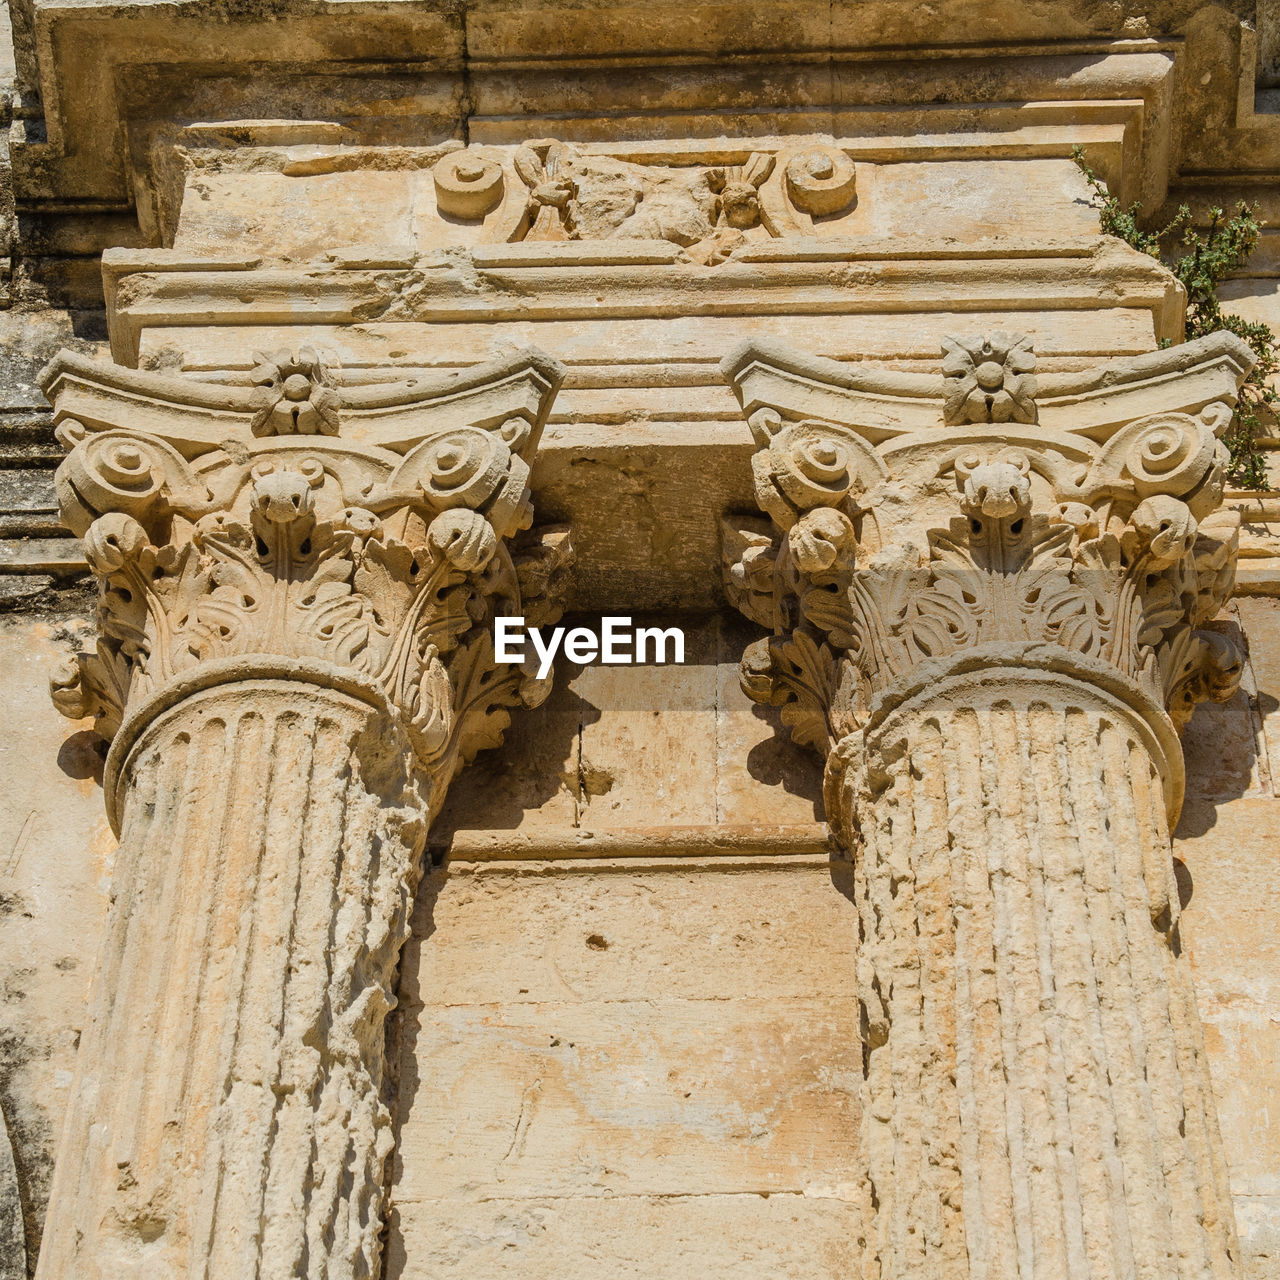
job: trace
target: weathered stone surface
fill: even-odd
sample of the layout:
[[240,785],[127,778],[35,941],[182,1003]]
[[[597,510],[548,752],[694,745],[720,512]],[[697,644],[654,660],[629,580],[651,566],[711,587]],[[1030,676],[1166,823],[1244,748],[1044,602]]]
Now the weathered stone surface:
[[0,743],[0,843],[5,859],[0,865],[0,994],[0,1102],[13,1147],[26,1241],[32,1267],[39,1246],[52,1174],[54,1147],[66,1116],[77,1043],[84,1024],[84,1001],[106,908],[115,843],[102,811],[100,789],[102,756],[90,722],[69,725],[46,717],[48,669],[72,653],[76,637],[60,627],[14,619],[0,628],[0,718],[7,727]]
[[1247,598],[1236,601],[1241,624],[1248,639],[1250,667],[1255,683],[1255,716],[1260,720],[1263,731],[1259,739],[1259,747],[1266,753],[1271,790],[1280,796],[1280,779],[1276,776],[1280,767],[1280,602],[1270,599]]
[[63,518],[82,537],[101,590],[96,649],[53,671],[53,702],[72,719],[90,715],[112,744],[103,778],[109,818],[120,837],[112,900],[80,1049],[39,1264],[41,1276],[274,1275],[319,1270],[331,1277],[369,1277],[379,1266],[389,1114],[384,1096],[384,1025],[429,825],[453,776],[480,748],[499,744],[510,706],[541,702],[547,683],[495,663],[491,627],[499,609],[555,620],[554,573],[570,554],[564,532],[512,542],[532,524],[528,468],[561,372],[553,362],[529,352],[434,389],[399,384],[349,402],[314,351],[259,355],[250,390],[236,391],[102,368],[64,352],[42,375],[69,455],[55,477]]
[[852,1205],[836,1197],[754,1192],[748,1195],[638,1196],[508,1200],[497,1198],[461,1208],[437,1201],[404,1202],[395,1208],[388,1254],[387,1280],[452,1280],[481,1275],[499,1280],[560,1280],[564,1277],[683,1275],[695,1274],[717,1280],[784,1275],[791,1280],[841,1280],[848,1275],[848,1239],[857,1228]]
[[[1246,1274],[1269,1279],[1276,1271],[1280,1233],[1280,1126],[1276,1083],[1280,1075],[1280,1019],[1276,1014],[1280,964],[1274,917],[1278,907],[1273,852],[1280,834],[1274,800],[1244,797],[1211,805],[1189,805],[1174,846],[1186,870],[1179,876],[1184,898],[1190,894],[1183,918],[1183,933],[1192,964],[1229,1169]],[[1250,636],[1252,659],[1274,661],[1275,649],[1262,632]]]
[[[421,893],[403,978],[399,1133],[390,1274],[429,1274],[427,1266],[501,1265],[514,1274],[543,1274],[550,1261],[516,1223],[562,1221],[569,1234],[557,1249],[594,1230],[561,1265],[628,1274],[639,1257],[710,1267],[782,1265],[793,1244],[766,1238],[778,1201],[794,1196],[808,1223],[805,1266],[825,1275],[842,1252],[855,1165],[856,1095],[861,1059],[853,994],[832,992],[830,977],[852,967],[856,924],[843,875],[818,866],[722,873],[700,870],[530,875],[493,870],[436,875]],[[513,1255],[490,1265],[485,1239],[512,1239]],[[468,1226],[447,1238],[438,1223],[457,1214]]]
[[502,1196],[657,1194],[803,1191],[851,1181],[851,1154],[857,1147],[856,1083],[860,1073],[856,1002],[849,996],[833,1001],[791,1000],[775,1003],[746,998],[687,1002],[656,993],[638,1002],[620,1001],[432,1008],[413,1044],[418,1080],[401,1076],[400,1084],[413,1126],[401,1129],[397,1146],[397,1181],[404,1196],[420,1188],[441,1199]]
[[1242,678],[1244,651],[1214,618],[1231,592],[1239,517],[1220,514],[1230,407],[1252,359],[1226,334],[1186,347],[1181,372],[1212,368],[1227,381],[1197,419],[1174,407],[1188,388],[1154,382],[1152,357],[1094,374],[1111,412],[1090,430],[1082,395],[1064,426],[1041,408],[1035,356],[1026,337],[1003,332],[945,339],[940,414],[866,399],[841,366],[749,343],[724,362],[756,439],[756,502],[772,521],[725,520],[726,593],[745,615],[773,630],[743,657],[742,686],[757,701],[781,707],[794,737],[824,758],[826,803],[836,835],[853,856],[862,941],[856,966],[866,1065],[860,1091],[864,1270],[916,1275],[1067,1276],[1237,1276],[1239,1259],[1227,1174],[1188,965],[1182,950],[1169,831],[1183,804],[1184,767],[1176,735],[1199,702],[1229,700]]
[[[1266,3],[679,3],[471,0],[435,5],[20,0],[0,122],[0,349],[0,602],[48,622],[75,606],[73,577],[91,564],[104,583],[99,653],[55,681],[59,705],[118,733],[106,789],[125,836],[114,862],[88,777],[100,756],[79,720],[69,746],[29,708],[29,656],[66,647],[52,632],[6,623],[2,705],[16,727],[0,779],[1,908],[0,1107],[15,1145],[12,1180],[0,1150],[0,1271],[14,1260],[14,1181],[30,1252],[42,1228],[50,1117],[71,1116],[42,1276],[435,1277],[662,1275],[845,1277],[857,1271],[1034,1280],[1276,1275],[1274,880],[1280,501],[1229,492],[1245,519],[1238,544],[1221,516],[1219,446],[1240,352],[1181,346],[1184,295],[1160,263],[1100,234],[1072,149],[1147,216],[1256,198],[1267,222],[1280,213],[1280,23]],[[684,666],[558,669],[555,693],[502,740],[506,703],[546,694],[478,644],[494,610],[527,608],[550,586],[554,559],[577,623],[606,611],[687,630]],[[733,524],[731,598],[781,642],[746,666],[751,704],[729,671],[760,633],[724,611],[720,523],[758,502],[778,526]],[[1271,231],[1227,306],[1274,320],[1277,235]],[[444,422],[486,455],[480,498],[448,449],[415,471],[413,448]],[[511,351],[535,344],[566,365],[554,407],[515,374]],[[109,884],[115,898],[90,1015],[81,1006]],[[56,345],[89,357],[55,367],[51,414],[33,378]],[[426,844],[440,869],[414,901],[421,831],[440,808]],[[832,758],[827,800],[791,729]],[[525,499],[564,531],[523,544]],[[757,358],[726,386],[718,362],[745,340]],[[857,483],[840,489],[830,433],[853,450]],[[884,626],[845,626],[855,584]],[[463,582],[406,602],[444,560]],[[1238,547],[1243,607],[1217,621]],[[74,457],[53,488],[53,417]],[[397,982],[405,1004],[384,1052],[383,1020]],[[377,1259],[383,1194],[393,1208],[385,1269]],[[1178,867],[1167,858],[1186,765]],[[58,537],[55,491],[84,540]],[[775,357],[777,341],[837,363]],[[79,1087],[63,1076],[83,1027]],[[829,861],[828,817],[851,863]]]
[[526,870],[436,871],[419,892],[400,992],[415,1017],[430,1022],[430,1008],[456,1005],[482,1007],[570,1000],[603,1004],[615,999],[639,1003],[656,998],[714,1002],[739,989],[765,1001],[831,997],[830,976],[853,965],[857,928],[846,867],[741,868],[714,875],[701,868],[594,875],[588,870],[535,877]]

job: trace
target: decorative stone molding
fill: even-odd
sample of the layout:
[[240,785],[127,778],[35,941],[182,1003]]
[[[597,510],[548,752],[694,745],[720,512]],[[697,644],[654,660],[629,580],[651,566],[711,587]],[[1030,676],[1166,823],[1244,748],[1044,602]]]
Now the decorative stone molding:
[[884,1276],[1237,1276],[1233,1221],[1189,976],[1181,954],[1169,834],[1182,802],[1182,762],[1176,734],[1199,700],[1231,697],[1242,666],[1230,634],[1212,621],[1231,591],[1239,517],[1220,510],[1227,453],[1219,439],[1252,356],[1236,338],[1221,333],[1172,351],[1116,362],[1036,389],[1028,343],[1010,335],[947,341],[941,403],[918,375],[863,372],[756,343],[724,362],[755,437],[755,496],[770,519],[725,522],[726,590],[735,606],[771,631],[744,655],[741,683],[754,700],[779,705],[794,738],[824,756],[827,817],[854,859],[862,938],[857,981],[864,1025],[865,1272]]
[[[388,153],[340,151],[328,158],[308,155],[293,159],[275,147],[253,157],[253,169],[276,167],[288,178],[360,168],[431,169],[436,208],[426,237],[437,243],[663,242],[683,249],[682,260],[715,266],[751,242],[835,232],[856,203],[856,168],[848,152],[829,137],[817,135],[798,139],[749,139],[690,144],[669,155],[661,148],[602,143],[576,144],[544,137],[513,145],[480,145],[463,149],[419,148]],[[221,173],[228,162],[223,147],[187,154],[196,175],[208,164]]]
[[[747,240],[744,233],[763,224],[773,236],[781,232],[763,210],[760,189],[775,169],[776,157],[768,152],[752,152],[742,164],[702,164],[660,167],[578,149],[556,141],[544,140],[519,146],[512,163],[530,193],[521,219],[507,237],[513,240],[664,240],[685,248],[694,260],[710,264],[721,261]],[[817,181],[801,166],[794,184],[807,192]],[[851,199],[851,190],[838,207],[842,208]],[[853,165],[841,154],[845,170]]]
[[564,529],[533,530],[528,470],[563,370],[549,358],[527,351],[432,386],[403,383],[341,389],[314,351],[265,357],[242,388],[140,374],[61,355],[43,375],[68,455],[56,477],[61,508],[101,584],[98,649],[53,678],[54,703],[69,716],[93,715],[112,742],[104,778],[109,815],[121,839],[107,936],[57,1168],[41,1262],[41,1276],[376,1276],[385,1160],[391,1144],[383,1078],[383,1032],[429,824],[453,776],[479,749],[499,744],[512,707],[540,703],[550,684],[493,661],[492,618],[507,612],[545,623],[557,617],[555,577],[571,556]]
[[849,156],[834,146],[819,146],[793,153],[785,167],[785,186],[788,197],[797,209],[814,217],[835,215],[848,209],[856,193],[856,169]]

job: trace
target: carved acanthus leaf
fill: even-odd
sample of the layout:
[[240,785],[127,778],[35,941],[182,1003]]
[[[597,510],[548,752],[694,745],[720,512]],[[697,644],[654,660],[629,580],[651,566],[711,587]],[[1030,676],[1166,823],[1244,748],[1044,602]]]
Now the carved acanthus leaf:
[[730,603],[746,616],[760,625],[772,629],[775,623],[777,582],[775,566],[781,545],[766,520],[750,517],[721,520],[721,541],[726,570],[724,584]]

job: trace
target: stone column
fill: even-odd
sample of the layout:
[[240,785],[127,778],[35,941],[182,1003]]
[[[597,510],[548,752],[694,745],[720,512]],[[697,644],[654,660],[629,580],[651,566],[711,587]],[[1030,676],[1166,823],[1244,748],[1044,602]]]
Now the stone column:
[[990,666],[935,663],[881,705],[860,742],[845,745],[851,764],[838,782],[841,808],[858,840],[855,882],[864,935],[857,979],[867,1045],[863,1124],[868,1198],[878,1205],[868,1247],[886,1275],[924,1275],[949,1258],[938,1274],[1003,1277],[1231,1276],[1231,1216],[1187,967],[1180,960],[1164,781],[1175,744],[1167,721],[1135,688],[1088,665],[1032,650],[988,655]]
[[[756,492],[774,527],[739,520],[726,528],[730,597],[775,633],[743,658],[743,684],[755,698],[780,705],[795,734],[825,756],[828,818],[853,859],[861,935],[857,977],[864,1040],[862,1276],[977,1280],[1184,1280],[1239,1276],[1231,1203],[1188,967],[1181,950],[1169,831],[1181,804],[1182,764],[1177,734],[1198,698],[1231,696],[1240,671],[1228,634],[1209,625],[1230,590],[1236,527],[1218,508],[1232,385],[1190,414],[1167,382],[1154,388],[1160,356],[1099,372],[1100,384],[1131,382],[1134,407],[1167,411],[1116,415],[1100,429],[1075,407],[1076,439],[1038,420],[1029,346],[998,335],[955,345],[991,384],[965,415],[952,402],[967,369],[953,354],[936,425],[884,433],[862,423],[856,396],[842,393],[847,421],[799,419],[823,363],[752,349],[728,364],[757,436]],[[1242,378],[1249,358],[1226,339],[1183,354],[1183,368],[1229,357]],[[993,423],[992,388],[1012,410]],[[794,391],[800,363],[811,388]]]
[[[386,1158],[392,1145],[384,1076],[384,1031],[429,823],[453,774],[481,746],[499,742],[507,706],[535,703],[548,689],[492,662],[491,625],[495,612],[550,613],[543,588],[568,551],[561,534],[529,537],[528,461],[554,388],[555,369],[526,355],[488,371],[491,384],[527,377],[544,406],[529,419],[515,413],[492,428],[431,422],[440,409],[418,392],[419,439],[392,452],[361,438],[358,414],[344,428],[342,399],[315,358],[280,356],[276,373],[307,380],[273,417],[254,396],[217,446],[178,452],[201,390],[154,379],[150,407],[174,418],[173,436],[68,418],[59,429],[72,450],[58,477],[65,518],[80,532],[103,587],[98,651],[55,679],[55,702],[71,715],[95,714],[112,741],[105,774],[108,809],[120,835],[108,922],[53,1186],[39,1273],[43,1277],[351,1278],[378,1276]],[[55,400],[106,415],[114,386],[91,383],[102,375],[68,360],[48,375]],[[146,375],[116,373],[135,393]]]

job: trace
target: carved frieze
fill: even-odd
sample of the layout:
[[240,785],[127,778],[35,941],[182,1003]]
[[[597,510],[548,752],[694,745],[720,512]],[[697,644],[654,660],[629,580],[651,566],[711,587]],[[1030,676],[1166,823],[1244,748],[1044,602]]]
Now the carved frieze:
[[809,235],[851,212],[856,200],[856,168],[848,154],[828,138],[699,148],[668,158],[621,148],[579,145],[552,139],[532,140],[512,148],[480,147],[449,153],[434,163],[433,173],[437,213],[448,222],[481,226],[486,241],[663,241],[681,247],[692,261],[714,266],[751,241],[791,235]]
[[528,190],[527,206],[511,239],[552,240],[662,239],[685,248],[693,259],[710,264],[724,259],[745,240],[752,229],[771,226],[761,206],[760,188],[775,170],[775,156],[756,151],[740,165],[692,165],[683,167],[645,165],[606,155],[587,153],[558,142],[544,141],[519,146],[512,164]]

